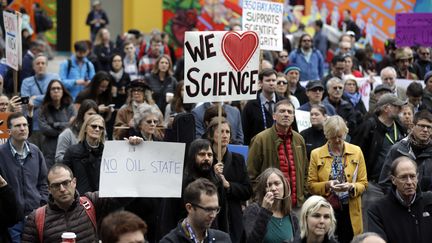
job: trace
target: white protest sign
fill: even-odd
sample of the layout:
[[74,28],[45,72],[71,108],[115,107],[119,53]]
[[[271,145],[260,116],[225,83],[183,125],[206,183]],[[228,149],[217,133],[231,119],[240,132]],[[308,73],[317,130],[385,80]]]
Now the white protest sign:
[[3,18],[5,30],[5,40],[6,48],[5,46],[6,56],[6,61],[7,65],[17,71],[18,71],[19,67],[21,63],[21,54],[22,50],[21,45],[21,14],[16,14],[12,12],[7,11],[3,11]]
[[259,59],[259,55],[260,51],[258,43],[259,39],[256,33],[251,31],[241,32],[236,32],[217,31],[213,32],[186,32],[184,49],[185,59],[185,75],[184,79],[185,85],[184,103],[213,102],[224,101],[247,100],[256,99],[258,87]]
[[152,142],[144,142],[138,145],[131,145],[124,141],[107,141],[105,144],[101,164],[99,193],[101,197],[171,197],[180,198],[181,194],[183,174],[185,145],[184,143]]
[[258,33],[260,41],[260,48],[264,50],[282,51],[283,46],[282,39],[283,6],[283,3],[267,2],[263,1],[251,0],[243,0],[242,25],[242,29],[245,30],[255,31]]
[[310,127],[311,127],[310,118],[310,112],[301,110],[295,110],[295,117],[297,124],[298,132],[300,132]]

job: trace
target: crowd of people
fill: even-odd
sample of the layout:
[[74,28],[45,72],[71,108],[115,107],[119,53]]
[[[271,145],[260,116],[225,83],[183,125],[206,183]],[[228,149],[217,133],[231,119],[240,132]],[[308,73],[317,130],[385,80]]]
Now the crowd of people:
[[[77,242],[231,242],[239,243],[248,242],[432,242],[432,94],[432,64],[429,47],[396,47],[393,40],[386,41],[386,54],[382,61],[376,63],[371,56],[371,47],[358,48],[354,31],[345,30],[336,49],[330,49],[320,20],[315,21],[316,35],[300,33],[297,48],[286,39],[283,51],[264,51],[258,78],[259,89],[255,100],[222,103],[184,104],[184,60],[175,56],[166,34],[154,30],[148,37],[133,28],[113,41],[107,27],[109,21],[99,1],[95,1],[86,23],[91,26],[91,41],[76,41],[72,56],[60,64],[58,73],[47,72],[49,56],[46,52],[46,44],[38,40],[29,43],[18,78],[19,96],[14,91],[14,85],[7,69],[0,75],[0,113],[10,112],[6,122],[10,139],[0,146],[0,242],[60,242],[63,232],[75,232]],[[98,198],[101,161],[105,142],[110,140],[125,140],[132,146],[145,142],[183,142],[187,144],[181,198]],[[300,132],[295,116],[297,110],[310,112],[311,127]],[[369,104],[364,103],[358,79],[364,76],[371,89]],[[248,155],[244,156],[229,149],[230,144],[248,146]],[[397,79],[412,80],[406,89],[397,83]],[[383,83],[373,80],[377,74]],[[217,116],[219,107],[222,111],[222,117]]]

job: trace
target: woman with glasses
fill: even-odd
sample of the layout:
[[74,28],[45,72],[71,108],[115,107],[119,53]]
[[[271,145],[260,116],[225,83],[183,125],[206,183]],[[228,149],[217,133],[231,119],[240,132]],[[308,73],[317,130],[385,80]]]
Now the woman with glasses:
[[310,160],[307,184],[311,194],[324,196],[330,202],[335,212],[337,223],[336,235],[340,243],[349,243],[355,235],[361,234],[363,231],[361,196],[368,184],[366,174],[366,168],[363,154],[360,147],[348,143],[344,141],[348,133],[348,129],[345,122],[341,117],[336,115],[328,118],[324,124],[324,133],[327,140],[326,144],[312,151]]
[[46,93],[41,107],[41,111],[38,118],[40,129],[43,135],[43,142],[41,148],[44,155],[47,168],[49,168],[55,163],[55,154],[58,137],[63,130],[69,126],[75,116],[75,111],[72,102],[72,98],[68,91],[65,88],[61,81],[57,80],[52,80],[48,85]]
[[350,102],[353,107],[359,114],[357,119],[361,119],[366,115],[367,111],[364,104],[362,100],[362,95],[360,94],[358,85],[355,76],[351,75],[345,75],[344,78],[344,83],[345,81],[344,88],[343,96],[342,98],[347,101]]
[[137,136],[143,138],[144,141],[162,141],[163,137],[163,133],[161,129],[163,122],[163,117],[161,111],[154,107],[139,106],[137,110],[136,114],[134,115],[135,129],[130,132],[130,136]]
[[276,85],[276,93],[281,96],[289,99],[293,105],[295,109],[299,108],[300,104],[298,98],[292,95],[291,94],[290,89],[290,85],[284,73],[279,72],[278,74],[277,72]]
[[300,220],[301,240],[298,241],[298,243],[307,243],[311,242],[316,243],[338,243],[334,238],[334,234],[336,227],[336,221],[334,211],[331,206],[329,202],[320,196],[314,195],[307,199],[304,203],[301,208],[300,216]]
[[71,146],[66,150],[63,160],[63,163],[70,167],[77,180],[77,189],[82,194],[88,192],[98,191],[99,189],[100,167],[105,138],[105,122],[103,117],[97,114],[88,117],[82,125],[78,137],[79,143]]
[[78,111],[76,118],[72,121],[71,125],[67,128],[60,134],[58,138],[55,156],[55,162],[62,162],[64,154],[70,146],[78,143],[78,135],[80,131],[82,125],[84,121],[91,115],[98,114],[98,106],[95,101],[88,99],[83,101]]
[[288,54],[287,50],[283,50],[278,53],[278,57],[274,65],[274,69],[278,72],[283,72],[289,64]]
[[268,243],[295,242],[299,241],[300,233],[298,223],[298,219],[293,215],[291,208],[291,191],[289,183],[282,172],[276,168],[268,168],[258,176],[255,191],[255,202],[250,205],[244,210],[243,221],[246,234],[246,242]]
[[[243,224],[241,219],[243,214],[242,210],[242,206],[252,196],[252,189],[247,172],[245,161],[242,155],[234,152],[230,152],[227,147],[231,139],[231,127],[227,120],[223,117],[219,124],[219,119],[216,117],[209,122],[206,133],[212,144],[212,149],[214,153],[213,160],[213,167],[216,174],[222,182],[225,192],[227,200],[227,205],[229,228],[232,243],[240,242],[243,231]],[[221,153],[220,151],[221,158],[218,162],[218,145],[220,140]]]
[[113,138],[116,140],[122,140],[130,135],[130,130],[135,129],[135,122],[133,118],[138,111],[140,106],[151,107],[159,109],[152,98],[152,92],[148,85],[142,80],[134,80],[129,83],[128,92],[128,98],[124,106],[118,110],[115,121],[114,128]]

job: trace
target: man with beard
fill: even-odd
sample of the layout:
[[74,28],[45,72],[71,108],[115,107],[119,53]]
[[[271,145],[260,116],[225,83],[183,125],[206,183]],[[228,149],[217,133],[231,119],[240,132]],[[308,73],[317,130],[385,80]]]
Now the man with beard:
[[432,223],[432,192],[422,192],[418,187],[419,172],[416,162],[407,157],[403,156],[394,160],[390,168],[392,187],[391,191],[383,198],[375,202],[368,211],[369,221],[369,231],[377,233],[388,242],[396,243],[409,242],[424,243],[429,242],[432,238],[432,233],[431,229]]
[[69,59],[60,64],[60,72],[59,70],[60,77],[63,83],[70,93],[73,98],[75,99],[79,92],[83,90],[88,85],[95,74],[95,70],[93,64],[85,57],[89,54],[89,49],[85,41],[77,41],[74,45],[75,54]]
[[431,51],[430,47],[420,46],[417,50],[418,58],[413,65],[415,70],[417,71],[417,75],[419,79],[424,79],[425,74],[430,71],[432,70]]
[[432,115],[429,111],[425,110],[415,114],[414,119],[414,126],[411,133],[407,137],[396,143],[391,148],[386,158],[381,172],[379,181],[381,186],[388,189],[391,185],[391,177],[389,174],[392,161],[401,156],[405,156],[415,161],[418,167],[418,178],[421,191],[428,191],[432,189],[432,144],[431,140],[432,128]]
[[274,167],[281,170],[291,186],[291,199],[293,208],[300,207],[305,199],[306,187],[306,180],[305,176],[307,173],[308,163],[305,143],[303,137],[292,129],[292,124],[294,120],[295,112],[294,107],[289,100],[283,100],[276,103],[273,115],[274,125],[258,134],[252,139],[249,151],[247,164],[249,177],[253,183],[263,171],[270,167]]
[[219,200],[216,186],[211,182],[204,178],[198,178],[187,186],[184,191],[183,197],[184,201],[184,205],[187,211],[187,217],[180,222],[177,227],[176,227],[159,242],[165,243],[172,242],[180,243],[178,242],[201,242],[230,243],[231,241],[229,235],[219,230],[210,229],[213,223],[221,209],[218,202]]

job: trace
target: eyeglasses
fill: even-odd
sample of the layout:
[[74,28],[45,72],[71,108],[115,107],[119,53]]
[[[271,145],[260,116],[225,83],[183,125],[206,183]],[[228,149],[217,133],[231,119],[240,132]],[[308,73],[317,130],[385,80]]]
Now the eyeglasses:
[[145,90],[142,88],[134,88],[133,87],[132,92],[142,92]]
[[96,124],[91,124],[90,127],[95,130],[98,128],[100,129],[98,130],[104,130],[104,126],[94,125]]
[[203,210],[207,213],[210,214],[212,213],[217,214],[219,213],[221,208],[219,207],[214,208],[210,207],[203,207],[197,204],[191,203],[191,205],[197,208],[199,208]]
[[146,120],[145,122],[150,125],[150,124],[154,123],[152,124],[158,124],[159,121],[157,120]]
[[311,42],[311,39],[303,39],[302,42]]
[[332,90],[341,90],[344,88],[340,86],[336,86],[332,88],[334,89]]
[[285,85],[289,83],[285,81],[284,81],[279,81],[278,80],[277,85]]
[[53,190],[59,190],[61,185],[62,186],[65,187],[63,188],[69,187],[70,183],[71,185],[72,180],[68,179],[68,180],[63,181],[59,183],[53,183],[48,186]]
[[432,131],[432,126],[428,125],[420,124],[416,124],[416,126],[417,126],[423,130],[423,129],[427,129],[428,131]]
[[428,52],[420,52],[421,55],[424,55],[427,56],[431,54]]
[[315,92],[322,92],[325,90],[321,88],[313,88],[315,89],[311,89],[308,91]]
[[401,180],[399,181],[406,183],[404,182],[408,182],[408,179],[412,181],[416,181],[418,180],[417,176],[418,178],[418,174],[407,174],[409,175],[395,176],[396,179]]
[[62,88],[60,87],[51,87],[50,89],[51,91],[55,91],[62,90]]

